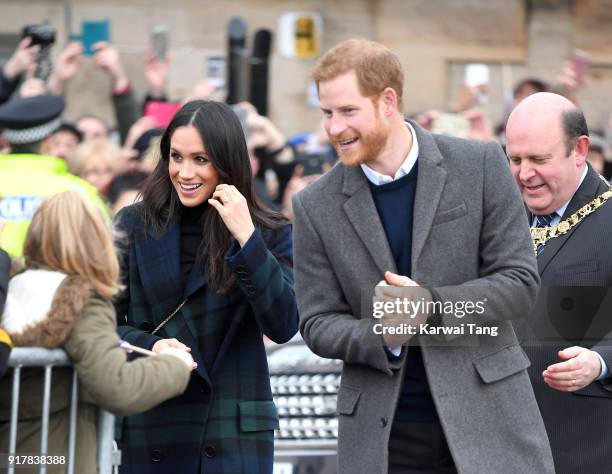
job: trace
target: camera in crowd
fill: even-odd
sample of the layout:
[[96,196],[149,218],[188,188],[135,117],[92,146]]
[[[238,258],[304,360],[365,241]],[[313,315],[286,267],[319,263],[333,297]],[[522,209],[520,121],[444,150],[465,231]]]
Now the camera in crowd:
[[54,44],[56,31],[55,28],[48,23],[41,23],[39,24],[35,24],[25,25],[22,31],[22,38],[29,37],[31,38],[30,46],[39,45],[42,47],[49,46]]

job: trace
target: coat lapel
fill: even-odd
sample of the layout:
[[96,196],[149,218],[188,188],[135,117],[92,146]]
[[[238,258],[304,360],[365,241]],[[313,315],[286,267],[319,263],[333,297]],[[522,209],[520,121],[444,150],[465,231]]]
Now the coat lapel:
[[349,220],[370,254],[376,265],[383,275],[386,270],[395,272],[396,268],[386,236],[367,183],[367,179],[359,167],[344,167],[344,175],[343,192],[348,198],[344,205],[344,209]]
[[205,285],[205,277],[204,273],[202,269],[205,264],[202,260],[198,259],[194,264],[186,282],[183,294],[183,298],[188,298],[194,293]]
[[138,262],[139,274],[147,299],[153,310],[156,325],[160,323],[164,318],[176,308],[181,301],[182,293],[180,283],[180,223],[172,223],[164,233],[160,234],[149,232],[136,242],[136,255]]
[[[592,169],[589,167],[585,178],[572,198],[561,219],[566,219],[583,206],[608,189],[606,185]],[[538,257],[538,269],[541,276],[554,257],[571,237],[574,232],[580,225],[573,227],[565,234],[548,241]],[[532,214],[530,223],[534,220]]]
[[[417,160],[418,174],[414,208],[412,243],[412,269],[417,268],[417,262],[431,228],[436,211],[442,194],[447,172],[440,166],[442,157],[432,137],[415,123],[411,122],[416,134],[419,147],[419,155]],[[387,270],[396,271],[396,267],[388,243],[384,230],[367,184],[367,180],[360,168],[354,168],[344,167],[344,176],[343,193],[349,197],[344,206],[345,211],[351,223],[368,250],[382,274]]]
[[446,170],[440,166],[442,157],[431,135],[426,132],[416,124],[411,122],[416,133],[419,147],[419,155],[417,160],[418,176],[413,215],[412,254],[412,263],[413,272],[417,267],[418,259],[430,232],[433,221],[442,193],[446,179]]

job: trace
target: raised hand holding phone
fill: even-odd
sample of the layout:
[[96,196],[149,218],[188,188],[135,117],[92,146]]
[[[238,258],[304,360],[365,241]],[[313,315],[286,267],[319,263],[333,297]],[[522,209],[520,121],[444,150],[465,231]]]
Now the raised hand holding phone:
[[162,24],[154,25],[151,31],[151,44],[156,57],[160,61],[165,61],[167,57],[168,43],[168,29],[167,25]]
[[591,57],[587,52],[580,50],[576,50],[573,57],[571,61],[571,65],[574,73],[574,79],[577,86],[583,85],[585,81],[588,68],[591,62]]
[[466,66],[464,80],[464,85],[471,90],[475,97],[478,104],[483,105],[488,101],[487,94],[489,86],[490,74],[489,66],[485,64],[471,63]]
[[9,59],[3,66],[3,72],[5,77],[9,80],[14,80],[20,75],[31,69],[36,67],[36,61],[39,50],[39,45],[33,45],[31,36],[25,36],[20,42],[18,46]]
[[118,93],[128,87],[129,82],[118,51],[109,43],[104,41],[93,43],[92,48],[94,52],[93,60],[96,65],[105,71],[110,75],[112,82],[112,88],[114,93]]

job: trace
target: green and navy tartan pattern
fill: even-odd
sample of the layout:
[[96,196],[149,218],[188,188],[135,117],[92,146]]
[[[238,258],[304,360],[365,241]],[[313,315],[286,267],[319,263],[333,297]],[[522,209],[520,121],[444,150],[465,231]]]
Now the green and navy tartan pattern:
[[[242,249],[236,244],[226,255],[226,261],[237,277],[237,284],[225,294],[215,293],[207,288],[203,271],[193,271],[184,288],[180,288],[180,223],[176,222],[161,236],[144,232],[141,215],[142,204],[125,208],[117,217],[118,227],[127,234],[122,257],[122,273],[127,290],[116,300],[119,336],[133,344],[148,348],[161,338],[175,338],[189,346],[198,365],[184,394],[142,414],[123,419],[119,434],[123,460],[122,473],[250,473],[271,473],[273,458],[273,431],[279,424],[272,398],[263,335],[279,343],[285,342],[297,332],[298,320],[293,285],[291,232],[288,225],[277,231],[256,231]],[[155,336],[147,334],[178,306],[186,296],[189,301]]]

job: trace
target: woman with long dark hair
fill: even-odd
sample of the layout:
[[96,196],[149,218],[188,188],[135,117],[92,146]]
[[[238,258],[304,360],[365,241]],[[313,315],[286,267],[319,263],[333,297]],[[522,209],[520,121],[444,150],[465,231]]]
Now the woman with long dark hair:
[[239,119],[228,105],[210,101],[194,101],[186,104],[178,111],[161,138],[159,163],[144,188],[142,202],[126,208],[117,215],[118,225],[127,235],[122,263],[126,289],[116,302],[120,335],[127,341],[155,352],[171,346],[190,352],[198,365],[185,393],[141,415],[123,419],[121,433],[122,473],[272,473],[273,431],[279,425],[272,398],[263,335],[278,343],[285,342],[297,332],[298,319],[293,287],[291,230],[280,215],[261,207],[254,194],[248,152]]

